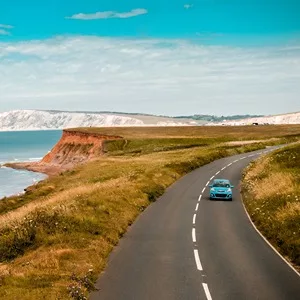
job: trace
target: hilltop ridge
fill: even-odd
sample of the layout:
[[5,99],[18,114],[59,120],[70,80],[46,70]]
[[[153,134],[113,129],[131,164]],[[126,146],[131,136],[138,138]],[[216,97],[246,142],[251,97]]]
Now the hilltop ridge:
[[300,124],[300,112],[270,116],[237,115],[229,116],[222,116],[204,115],[176,116],[172,117],[166,116],[137,113],[100,112],[77,112],[57,111],[51,110],[47,111],[39,110],[13,110],[15,111],[4,112],[0,113],[0,131],[15,131],[38,130],[59,130],[68,128],[89,127],[143,127],[152,126],[156,127],[179,126],[220,125],[250,125],[253,123],[266,124]]

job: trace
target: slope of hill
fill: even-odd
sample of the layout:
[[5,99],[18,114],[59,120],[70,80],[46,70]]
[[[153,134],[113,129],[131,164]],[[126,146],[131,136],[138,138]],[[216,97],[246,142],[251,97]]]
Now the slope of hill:
[[194,114],[196,115],[182,116],[177,116],[174,118],[181,119],[191,119],[199,121],[199,120],[203,121],[212,122],[221,122],[225,120],[236,120],[252,118],[257,117],[263,117],[263,115],[240,115],[222,116],[210,115],[198,114]]
[[181,116],[177,117],[158,116],[154,115],[134,113],[106,112],[78,112],[56,111],[24,110],[16,110],[12,111],[0,113],[0,131],[44,130],[72,128],[77,127],[116,127],[120,126],[124,127],[139,126],[181,126],[214,125],[247,125],[255,123],[262,124],[300,124],[300,112],[294,113],[271,116],[250,116],[246,115],[221,117],[206,115]]
[[[260,117],[251,118],[236,120],[227,120],[222,123],[225,125],[243,125],[256,124],[260,125],[269,124],[275,124],[273,125],[280,124],[300,124],[300,112],[295,112],[297,113],[292,113],[279,115],[275,115]],[[219,125],[219,123],[215,123],[215,125]]]

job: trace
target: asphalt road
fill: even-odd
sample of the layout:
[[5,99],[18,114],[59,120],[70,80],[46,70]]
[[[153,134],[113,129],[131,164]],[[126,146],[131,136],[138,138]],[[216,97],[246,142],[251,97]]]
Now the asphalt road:
[[[132,226],[111,255],[107,268],[100,277],[96,286],[99,290],[91,294],[91,299],[120,300],[174,300],[178,299],[229,300],[257,299],[270,300],[295,300],[300,299],[300,278],[270,247],[255,230],[251,224],[246,214],[240,198],[239,187],[242,171],[249,162],[261,155],[261,150],[251,153],[224,158],[204,166],[183,177],[168,189],[160,199],[146,209]],[[210,201],[206,185],[213,178],[228,178],[235,187],[233,194],[233,201]]]

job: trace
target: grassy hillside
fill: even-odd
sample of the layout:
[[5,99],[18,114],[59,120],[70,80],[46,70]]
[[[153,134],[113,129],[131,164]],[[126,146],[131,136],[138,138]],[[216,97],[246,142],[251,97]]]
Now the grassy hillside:
[[270,241],[278,250],[300,269],[300,143],[279,150],[265,157],[254,163],[248,168],[243,181],[244,201],[252,219],[258,228]]
[[[105,146],[106,154],[95,160],[42,182],[31,188],[22,196],[3,199],[0,203],[0,299],[18,299],[19,295],[24,299],[67,299],[71,297],[81,299],[75,295],[85,295],[93,287],[92,283],[104,267],[109,253],[139,214],[162,194],[167,187],[187,172],[221,157],[263,148],[268,145],[296,140],[300,138],[300,126],[260,126],[253,128],[217,127],[193,128],[87,128],[81,131],[125,136],[125,141],[109,141]],[[248,140],[258,140],[250,144],[239,143]],[[229,141],[238,141],[235,145]]]
[[127,139],[154,138],[152,139],[163,138],[216,138],[228,141],[233,140],[242,140],[265,139],[276,137],[299,135],[300,125],[278,125],[274,126],[270,125],[266,126],[261,125],[261,126],[201,126],[173,127],[120,127],[104,128],[106,127],[98,128],[78,128],[70,129],[76,131],[89,132],[112,135],[119,135]]

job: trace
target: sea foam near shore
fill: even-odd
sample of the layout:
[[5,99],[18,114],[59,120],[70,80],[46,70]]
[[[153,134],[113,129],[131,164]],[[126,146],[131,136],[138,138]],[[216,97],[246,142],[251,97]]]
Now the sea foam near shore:
[[41,180],[45,179],[47,176],[44,174],[23,170],[16,170],[2,166],[4,163],[13,162],[30,162],[39,161],[46,153],[52,149],[52,148],[60,138],[62,132],[58,130],[56,131],[39,131],[5,132],[0,132],[0,200],[1,198],[13,195],[23,193],[25,188],[36,183]]
[[27,171],[10,169],[12,168],[0,167],[0,200],[1,198],[23,193],[25,187],[35,184],[41,180],[45,179],[47,176],[44,174]]

